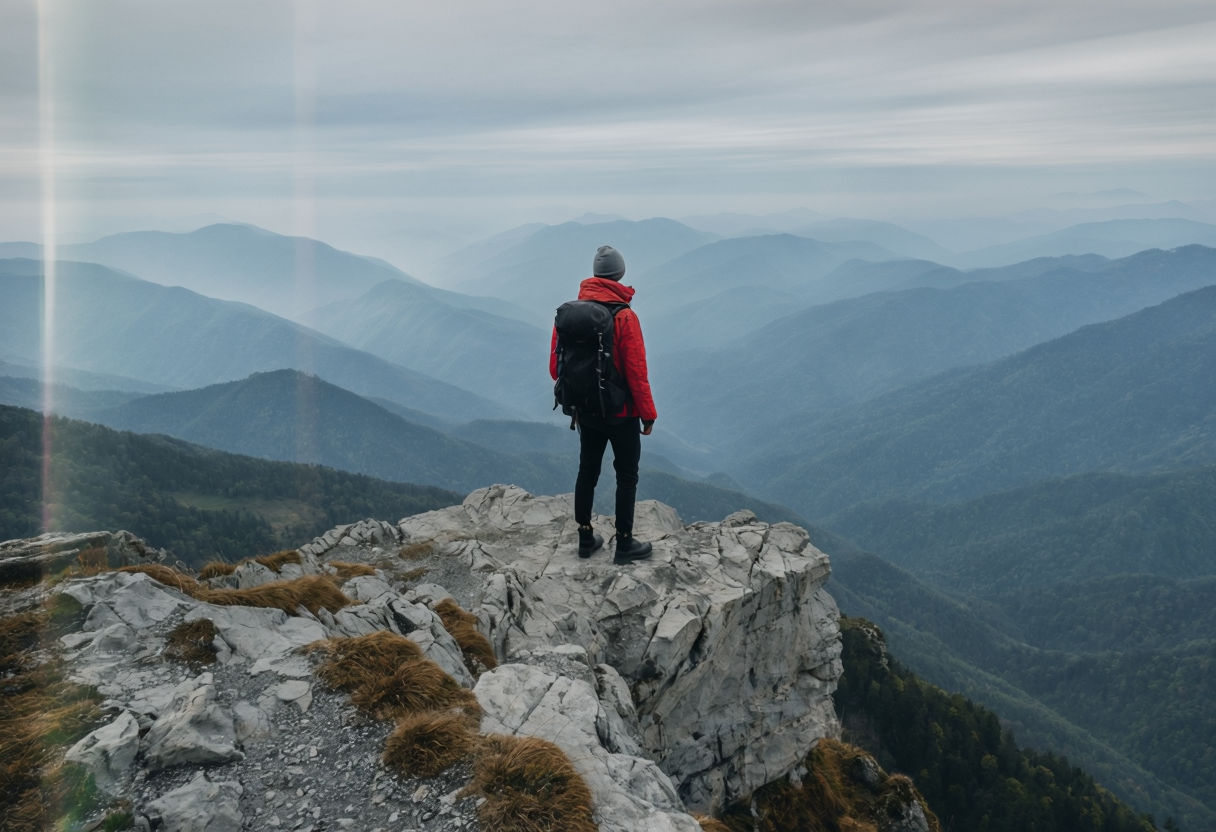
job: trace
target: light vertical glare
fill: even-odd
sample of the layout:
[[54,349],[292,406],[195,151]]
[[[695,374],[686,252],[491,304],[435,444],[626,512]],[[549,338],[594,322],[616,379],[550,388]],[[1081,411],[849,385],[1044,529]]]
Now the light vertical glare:
[[38,33],[39,147],[40,202],[43,280],[41,331],[42,431],[41,481],[42,485],[42,530],[51,530],[55,522],[51,464],[53,445],[51,414],[53,406],[55,309],[56,289],[56,217],[54,76],[50,40],[50,0],[39,0],[37,9]]
[[[319,11],[316,2],[299,2],[294,5],[293,40],[294,147],[293,160],[293,233],[296,238],[294,249],[293,305],[298,313],[316,307],[316,275],[315,250],[310,241],[315,236],[316,216],[315,173],[314,166],[317,68],[315,52]],[[297,413],[295,444],[296,461],[311,461],[319,458],[316,424],[316,386],[307,382],[298,384],[296,400]],[[316,372],[308,338],[297,340],[297,369],[309,372]]]

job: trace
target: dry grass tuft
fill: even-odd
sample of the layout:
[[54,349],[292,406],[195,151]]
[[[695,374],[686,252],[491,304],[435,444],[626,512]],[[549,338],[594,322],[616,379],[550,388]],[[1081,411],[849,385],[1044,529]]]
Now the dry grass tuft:
[[93,783],[78,768],[59,765],[63,749],[91,731],[102,719],[96,691],[67,681],[64,669],[59,660],[33,664],[33,653],[44,640],[54,640],[52,614],[46,610],[0,619],[1,664],[5,668],[0,690],[0,782],[0,816],[4,830],[39,830],[60,827],[63,819],[93,804]]
[[107,550],[103,547],[89,547],[78,553],[76,559],[78,566],[76,574],[87,575],[98,574],[109,569],[109,562]]
[[271,554],[252,558],[245,558],[235,563],[219,560],[209,562],[203,566],[199,573],[200,580],[209,580],[214,578],[233,574],[239,566],[251,562],[255,562],[277,573],[288,563],[301,564],[301,556],[297,550],[282,550]]
[[451,599],[444,599],[434,606],[434,611],[440,618],[445,628],[461,648],[465,665],[475,677],[484,669],[492,669],[497,667],[497,658],[489,641],[477,628],[477,617],[464,610]]
[[27,612],[11,616],[0,620],[0,675],[6,675],[28,667],[29,652],[37,646],[41,635],[47,625],[46,615],[33,612]]
[[405,560],[419,560],[429,556],[434,552],[435,541],[428,539],[403,545],[399,551],[399,556]]
[[709,816],[694,813],[693,817],[700,825],[703,832],[731,832],[730,828],[722,821]]
[[226,606],[249,606],[281,609],[289,614],[296,614],[297,608],[302,606],[314,615],[321,607],[333,613],[355,602],[342,593],[328,576],[313,575],[286,581],[279,581],[244,589],[199,589],[193,594],[197,599],[209,603]]
[[212,589],[200,584],[189,576],[159,564],[122,567],[119,571],[141,572],[166,585],[177,589],[200,601],[223,606],[249,606],[281,609],[291,615],[296,614],[299,607],[303,607],[313,614],[323,608],[333,613],[354,603],[338,589],[332,577],[319,575],[306,576],[287,581],[277,581],[246,589]]
[[195,579],[174,569],[160,564],[151,563],[147,564],[120,567],[117,572],[142,573],[167,586],[178,590],[186,594],[196,597],[201,588]]
[[350,693],[354,704],[377,718],[393,718],[428,710],[460,709],[468,715],[480,717],[481,710],[472,691],[464,688],[424,655],[419,647],[407,638],[387,631],[379,631],[364,636],[320,642],[313,649],[323,649],[329,654],[317,669],[317,675],[333,687]]
[[168,634],[165,655],[171,659],[194,665],[211,664],[215,662],[217,652],[213,642],[217,634],[213,621],[204,617],[193,621],[181,623]]
[[334,569],[337,578],[344,581],[354,577],[376,575],[376,569],[368,564],[357,563],[341,561],[332,561],[327,564]]
[[238,565],[224,561],[210,561],[203,566],[199,573],[199,580],[210,580],[214,578],[231,575],[236,571]]
[[592,816],[590,790],[564,753],[553,743],[534,737],[489,736],[485,739],[474,763],[474,779],[466,791],[482,794],[486,799],[477,810],[483,828],[507,832],[594,832],[597,828]]
[[282,550],[271,554],[254,558],[254,561],[278,573],[285,564],[292,563],[297,564],[301,563],[301,558],[297,550]]
[[387,741],[382,757],[385,766],[405,776],[426,777],[434,776],[474,751],[477,740],[475,728],[466,714],[453,711],[421,711],[401,718]]

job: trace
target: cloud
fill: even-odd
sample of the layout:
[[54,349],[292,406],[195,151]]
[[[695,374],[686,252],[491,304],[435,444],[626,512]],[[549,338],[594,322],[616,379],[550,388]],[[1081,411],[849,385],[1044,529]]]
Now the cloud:
[[[195,195],[201,210],[230,211],[224,199],[258,191],[292,200],[304,180],[318,200],[401,194],[403,199],[556,196],[574,201],[593,193],[718,192],[745,195],[802,188],[809,194],[873,189],[884,174],[899,189],[931,182],[935,170],[969,168],[976,199],[1019,180],[1030,189],[1032,168],[1044,194],[1059,192],[1058,170],[1076,171],[1078,191],[1119,186],[1118,175],[1135,176],[1143,189],[1154,165],[1190,165],[1196,191],[1213,182],[1216,9],[1209,1],[1143,2],[886,0],[814,5],[800,0],[632,0],[595,4],[534,0],[521,4],[468,0],[429,3],[380,0],[213,0],[207,4],[49,0],[0,8],[0,188],[22,182],[38,152],[38,92],[54,98],[57,178],[67,197],[137,195],[145,202]],[[54,82],[38,87],[36,10],[41,12]]]

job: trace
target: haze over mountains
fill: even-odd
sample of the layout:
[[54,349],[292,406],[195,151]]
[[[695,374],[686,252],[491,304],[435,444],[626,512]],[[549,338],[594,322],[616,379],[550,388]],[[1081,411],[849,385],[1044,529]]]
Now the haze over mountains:
[[[411,277],[382,262],[246,226],[214,226],[189,234],[134,233],[68,249],[58,269],[51,401],[66,415],[265,458],[307,461],[396,481],[416,481],[461,490],[504,480],[549,493],[571,490],[574,437],[554,415],[545,362],[553,307],[574,296],[598,244],[622,249],[646,338],[660,419],[643,455],[642,489],[692,517],[718,518],[746,504],[775,518],[816,520],[838,567],[833,581],[846,612],[874,616],[917,671],[993,704],[1035,741],[1055,744],[1160,815],[1216,823],[1216,763],[1183,771],[1166,759],[1153,730],[1199,760],[1216,727],[1191,708],[1196,696],[1216,695],[1198,671],[1216,652],[1216,637],[1202,616],[1184,650],[1176,621],[1147,626],[1147,609],[1196,611],[1210,599],[1212,473],[1216,452],[1216,229],[1193,216],[1105,218],[1076,227],[1037,218],[1014,240],[1015,222],[939,239],[913,226],[797,214],[599,221],[523,226],[452,254],[434,274]],[[40,263],[0,260],[0,402],[39,408],[45,393],[34,379],[43,354]],[[1157,718],[1126,679],[1135,649],[1146,681],[1168,687],[1172,673],[1189,685],[1162,698],[1172,711]],[[1101,629],[1121,605],[1141,629]],[[1100,689],[1114,691],[1102,707],[1076,707]],[[0,254],[36,255],[28,246],[5,244]],[[1114,727],[1131,712],[1136,725],[1122,737]],[[611,495],[607,466],[598,496]]]
[[[383,261],[340,251],[317,240],[279,235],[250,225],[215,224],[187,233],[144,231],[110,235],[94,242],[60,247],[57,252],[59,259],[98,263],[168,286],[180,286],[216,298],[241,301],[288,318],[341,298],[349,298],[385,280],[413,281],[411,277]],[[0,257],[41,257],[37,246],[0,244]]]
[[[465,414],[504,415],[511,411],[477,395],[355,349],[295,323],[244,304],[212,299],[182,288],[161,286],[93,264],[62,262],[57,265],[55,362],[76,370],[128,376],[159,385],[186,388],[242,378],[254,372],[284,368],[301,369],[340,382],[353,391],[383,397],[457,421]],[[7,300],[0,312],[0,355],[37,365],[42,359],[42,267],[37,260],[0,260],[0,292]]]
[[[991,364],[937,376],[819,421],[799,420],[776,442],[769,440],[746,468],[744,480],[816,517],[867,500],[899,494],[941,500],[964,498],[1045,478],[1097,470],[1152,471],[1216,463],[1216,386],[1210,382],[1216,350],[1216,286],[1209,286],[1112,322],[1092,325]],[[802,453],[792,459],[786,449],[797,446]]]

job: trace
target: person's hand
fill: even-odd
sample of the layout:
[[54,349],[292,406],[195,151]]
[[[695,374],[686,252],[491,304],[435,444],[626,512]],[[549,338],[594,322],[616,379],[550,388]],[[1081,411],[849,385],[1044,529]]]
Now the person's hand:
[[654,420],[645,420],[642,422],[642,426],[641,435],[649,435],[652,433],[654,422]]

